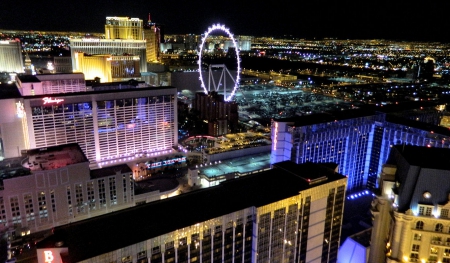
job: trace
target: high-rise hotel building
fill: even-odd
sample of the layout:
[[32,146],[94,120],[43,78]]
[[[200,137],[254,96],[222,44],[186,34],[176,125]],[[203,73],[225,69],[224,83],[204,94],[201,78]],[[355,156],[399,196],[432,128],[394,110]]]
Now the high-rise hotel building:
[[369,257],[367,262],[374,263],[424,262],[428,263],[435,262],[450,263],[450,219],[449,215],[450,207],[450,165],[449,161],[450,149],[405,145],[395,145],[392,149],[381,174],[380,190],[372,203],[373,222],[371,243]]
[[85,68],[80,67],[75,58],[77,53],[84,53],[90,55],[132,56],[139,56],[139,72],[147,72],[147,57],[146,53],[147,47],[147,43],[144,38],[143,29],[143,21],[137,18],[119,17],[107,17],[105,25],[105,39],[95,38],[71,38],[70,42],[72,62],[72,67],[75,72],[82,72],[89,75]]
[[140,80],[141,75],[140,72],[140,60],[139,56],[123,56],[101,55],[88,55],[84,53],[75,53],[74,59],[78,69],[77,71],[84,72],[86,79],[95,80],[93,79],[99,78],[101,82],[117,82],[131,80],[131,79]]
[[23,61],[21,44],[19,40],[0,40],[0,72],[7,72],[24,73],[24,66]]
[[192,263],[223,262],[293,262],[336,262],[339,246],[347,178],[335,171],[336,165],[308,163],[298,165],[291,162],[283,162],[275,165],[272,169],[223,182],[216,186],[141,205],[72,224],[54,228],[53,234],[37,244],[37,262],[42,263],[50,261],[79,262],[135,262],[144,263],[188,262]]
[[143,20],[138,18],[118,17],[106,17],[105,30],[105,38],[113,40],[116,39],[126,39],[143,40]]
[[2,168],[0,180],[0,226],[0,232],[15,231],[15,236],[20,236],[24,234],[48,230],[56,226],[62,225],[92,217],[116,210],[127,208],[135,205],[134,183],[132,170],[125,164],[117,165],[101,169],[90,170],[88,160],[77,143],[35,149],[23,150],[20,157],[7,159],[0,162]]
[[[20,86],[3,84],[1,91],[4,96],[0,97],[0,127],[1,157],[7,158],[20,156],[21,150],[45,147],[71,143],[78,143],[93,167],[98,165],[103,166],[132,159],[141,154],[161,154],[170,150],[178,144],[177,133],[176,99],[177,89],[172,87],[160,87],[156,88],[142,87],[120,88],[120,86],[102,86],[100,91],[96,88],[64,93],[65,88],[73,89],[71,85],[60,85],[60,93],[54,92],[55,87],[49,84],[44,88],[38,77],[28,75],[18,76]],[[65,74],[67,79],[78,80],[79,74]],[[49,89],[53,92],[44,92]]]
[[74,72],[82,72],[83,69],[78,66],[76,58],[75,60],[76,53],[83,53],[91,55],[103,55],[122,56],[127,55],[134,56],[138,56],[140,61],[140,71],[144,72],[147,70],[146,53],[146,40],[121,39],[117,39],[113,40],[107,39],[102,39],[84,38],[82,39],[70,39],[71,51],[72,63],[72,67]]
[[334,162],[339,164],[339,172],[348,176],[348,191],[359,190],[366,187],[372,189],[376,188],[379,174],[384,163],[387,159],[391,146],[397,144],[413,145],[446,148],[450,148],[450,132],[445,128],[397,117],[380,111],[360,109],[339,112],[315,114],[282,119],[275,119],[272,124],[272,140],[271,163],[289,160],[299,163],[308,162]]

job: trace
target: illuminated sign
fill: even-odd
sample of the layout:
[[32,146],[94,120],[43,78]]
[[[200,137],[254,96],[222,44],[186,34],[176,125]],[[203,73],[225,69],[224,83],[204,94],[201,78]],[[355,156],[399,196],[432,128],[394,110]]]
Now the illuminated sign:
[[176,163],[179,163],[186,162],[186,157],[181,157],[179,158],[175,158],[173,159],[156,162],[148,162],[146,163],[147,169],[155,168],[163,166],[167,166],[172,165]]
[[52,251],[43,251],[44,253],[44,261],[48,263],[49,263],[53,262],[54,258]]
[[59,104],[59,103],[64,101],[64,99],[60,99],[48,97],[44,97],[42,100],[44,101],[44,104],[49,104],[54,103]]
[[24,108],[23,103],[19,101],[19,102],[16,103],[16,113],[19,118],[23,118],[25,114],[25,112]]

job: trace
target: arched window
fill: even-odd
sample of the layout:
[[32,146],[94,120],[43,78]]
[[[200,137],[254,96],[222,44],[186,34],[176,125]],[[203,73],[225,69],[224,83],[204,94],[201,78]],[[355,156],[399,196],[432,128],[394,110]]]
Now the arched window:
[[436,223],[435,230],[437,232],[443,232],[443,224],[439,223],[437,225]]
[[424,224],[423,221],[418,221],[416,224],[416,229],[423,229]]

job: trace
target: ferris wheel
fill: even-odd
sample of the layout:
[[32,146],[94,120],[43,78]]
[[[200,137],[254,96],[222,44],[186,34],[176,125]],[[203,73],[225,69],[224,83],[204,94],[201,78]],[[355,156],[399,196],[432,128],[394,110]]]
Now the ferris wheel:
[[[214,24],[206,31],[200,46],[198,63],[201,86],[205,94],[207,94],[211,91],[221,92],[221,86],[225,101],[231,101],[237,90],[239,85],[240,75],[239,75],[241,70],[240,67],[239,51],[235,40],[230,30],[223,25],[218,24]],[[205,85],[204,78],[202,72],[202,58],[204,46],[208,37],[210,33],[217,30],[225,32],[232,41],[234,47],[236,51],[237,63],[237,72],[235,76],[230,73],[224,64],[213,64],[209,65],[208,70],[208,86]],[[218,68],[222,69],[219,80],[217,82],[213,75],[213,70]],[[227,83],[226,85],[227,74],[233,82],[233,88],[227,92]]]

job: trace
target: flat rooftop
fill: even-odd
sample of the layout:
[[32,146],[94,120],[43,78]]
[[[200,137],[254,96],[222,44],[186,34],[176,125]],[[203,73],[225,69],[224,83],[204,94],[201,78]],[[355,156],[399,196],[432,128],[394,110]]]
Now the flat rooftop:
[[[259,207],[297,195],[302,191],[315,186],[346,178],[343,175],[336,173],[327,166],[315,163],[295,164],[295,173],[285,171],[286,166],[291,167],[286,161],[275,165],[272,169],[223,182],[217,186],[190,192],[166,199],[156,201],[70,224],[55,228],[52,235],[37,244],[37,248],[51,248],[60,245],[68,247],[69,253],[68,258],[69,262],[76,262],[84,260],[165,234],[186,227],[250,207]],[[319,172],[326,179],[313,184],[306,180],[310,175],[314,176]]]
[[22,154],[27,156],[26,157],[22,165],[26,168],[28,168],[32,171],[47,170],[57,169],[70,165],[79,163],[88,162],[88,160],[82,151],[78,144],[74,144],[70,144],[27,150],[22,151]]
[[263,169],[270,168],[270,152],[266,153],[261,153],[252,155],[248,155],[231,159],[229,159],[206,166],[198,166],[199,174],[205,176],[209,179],[213,179],[220,176],[233,173],[245,173],[257,170],[261,170]]

